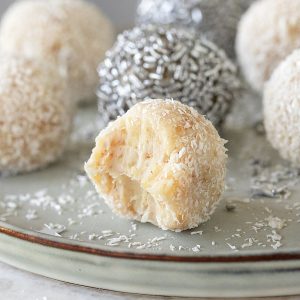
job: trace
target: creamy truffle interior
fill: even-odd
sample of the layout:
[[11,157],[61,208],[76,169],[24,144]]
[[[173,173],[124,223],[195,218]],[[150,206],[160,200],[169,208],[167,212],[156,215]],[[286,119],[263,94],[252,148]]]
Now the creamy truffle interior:
[[133,213],[134,215],[137,214],[140,216],[142,221],[142,215],[144,215],[146,210],[147,212],[150,207],[155,208],[155,199],[151,195],[151,194],[141,187],[141,183],[136,180],[131,179],[129,176],[121,175],[116,178],[112,178],[112,185],[117,197],[120,199],[126,199],[126,203],[127,209]]
[[[145,120],[139,120],[140,124],[128,133],[127,126],[132,125],[129,123],[125,123],[122,129],[114,132],[115,134],[102,145],[103,147],[99,164],[103,164],[103,159],[109,161],[108,168],[103,169],[98,167],[98,173],[96,177],[102,178],[100,184],[105,193],[111,195],[112,198],[117,199],[122,202],[115,209],[123,214],[124,207],[130,215],[138,215],[142,221],[144,215],[155,218],[149,215],[155,213],[156,207],[162,205],[151,194],[151,183],[155,177],[159,175],[158,170],[161,170],[163,164],[167,163],[167,159],[164,151],[157,151],[162,148],[163,144],[155,134],[155,130],[151,124]],[[104,183],[103,178],[106,178]]]

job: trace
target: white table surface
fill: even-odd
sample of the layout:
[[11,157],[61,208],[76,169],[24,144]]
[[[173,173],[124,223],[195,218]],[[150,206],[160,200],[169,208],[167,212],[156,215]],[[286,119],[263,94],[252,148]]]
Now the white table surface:
[[[128,299],[151,300],[160,300],[182,299],[184,298],[164,297],[155,297],[113,292],[111,291],[90,288],[79,286],[58,281],[20,270],[0,262],[0,300],[58,300],[97,300],[107,299],[110,300]],[[286,297],[272,298],[275,300],[293,300],[300,299],[300,296],[294,296],[292,297]],[[262,298],[266,300],[270,300],[271,298]]]
[[[154,297],[140,296],[111,292],[112,291],[101,290],[79,286],[58,281],[24,271],[15,268],[0,262],[0,300],[64,300],[68,299],[75,300],[83,299],[85,300],[106,299],[110,300],[129,299],[153,299]],[[158,299],[155,296],[154,299]]]

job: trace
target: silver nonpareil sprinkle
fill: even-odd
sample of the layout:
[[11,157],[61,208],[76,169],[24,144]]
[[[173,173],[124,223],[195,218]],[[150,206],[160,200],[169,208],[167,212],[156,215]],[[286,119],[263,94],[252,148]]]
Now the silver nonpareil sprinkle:
[[226,51],[230,58],[234,58],[235,56],[234,46],[237,26],[241,16],[254,0],[140,0],[138,4],[136,16],[136,22],[138,25],[145,24],[167,24],[178,27],[185,27],[194,29],[199,34],[203,35],[215,43],[220,47]]
[[115,44],[111,50],[107,52],[106,58],[99,68],[100,84],[98,90],[99,110],[106,121],[113,120],[118,116],[123,114],[136,103],[145,99],[170,98],[178,100],[197,109],[199,113],[206,115],[215,125],[220,125],[229,111],[237,95],[240,86],[235,65],[228,59],[225,53],[214,44],[205,39],[198,38],[194,33],[181,29],[148,25],[134,28],[119,35]]

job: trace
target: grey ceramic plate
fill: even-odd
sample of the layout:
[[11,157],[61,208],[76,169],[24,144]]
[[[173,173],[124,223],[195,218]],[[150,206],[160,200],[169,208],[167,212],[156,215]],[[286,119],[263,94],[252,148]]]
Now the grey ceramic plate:
[[228,144],[230,158],[226,192],[216,212],[208,222],[191,231],[176,233],[163,231],[149,224],[141,224],[122,219],[113,215],[96,193],[83,172],[83,163],[89,156],[95,135],[101,125],[98,121],[95,107],[83,108],[79,110],[70,147],[64,158],[58,163],[44,170],[30,174],[0,179],[0,259],[17,267],[60,280],[89,286],[128,292],[159,295],[231,297],[236,296],[264,296],[287,295],[300,293],[300,239],[299,235],[300,203],[299,171],[286,165],[269,146],[264,137],[252,127],[256,100],[248,95],[238,106],[243,107],[243,114],[236,108],[222,136],[230,140]]

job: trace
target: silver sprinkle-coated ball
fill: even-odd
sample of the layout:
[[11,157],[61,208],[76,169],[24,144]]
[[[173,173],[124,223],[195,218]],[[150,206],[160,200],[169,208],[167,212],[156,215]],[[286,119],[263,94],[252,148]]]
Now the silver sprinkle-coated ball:
[[233,59],[235,56],[234,46],[237,26],[241,16],[254,0],[140,0],[137,7],[136,20],[136,24],[167,24],[175,26],[185,26],[194,29],[226,51],[227,55]]
[[136,103],[145,99],[167,98],[178,100],[197,109],[200,113],[205,115],[216,125],[220,125],[229,111],[239,89],[240,84],[235,65],[229,60],[224,52],[211,42],[199,37],[189,31],[161,26],[147,25],[149,26],[136,27],[119,35],[113,48],[108,52],[104,61],[99,67],[100,85],[98,89],[99,110],[105,121],[113,120],[118,116],[123,114]]

